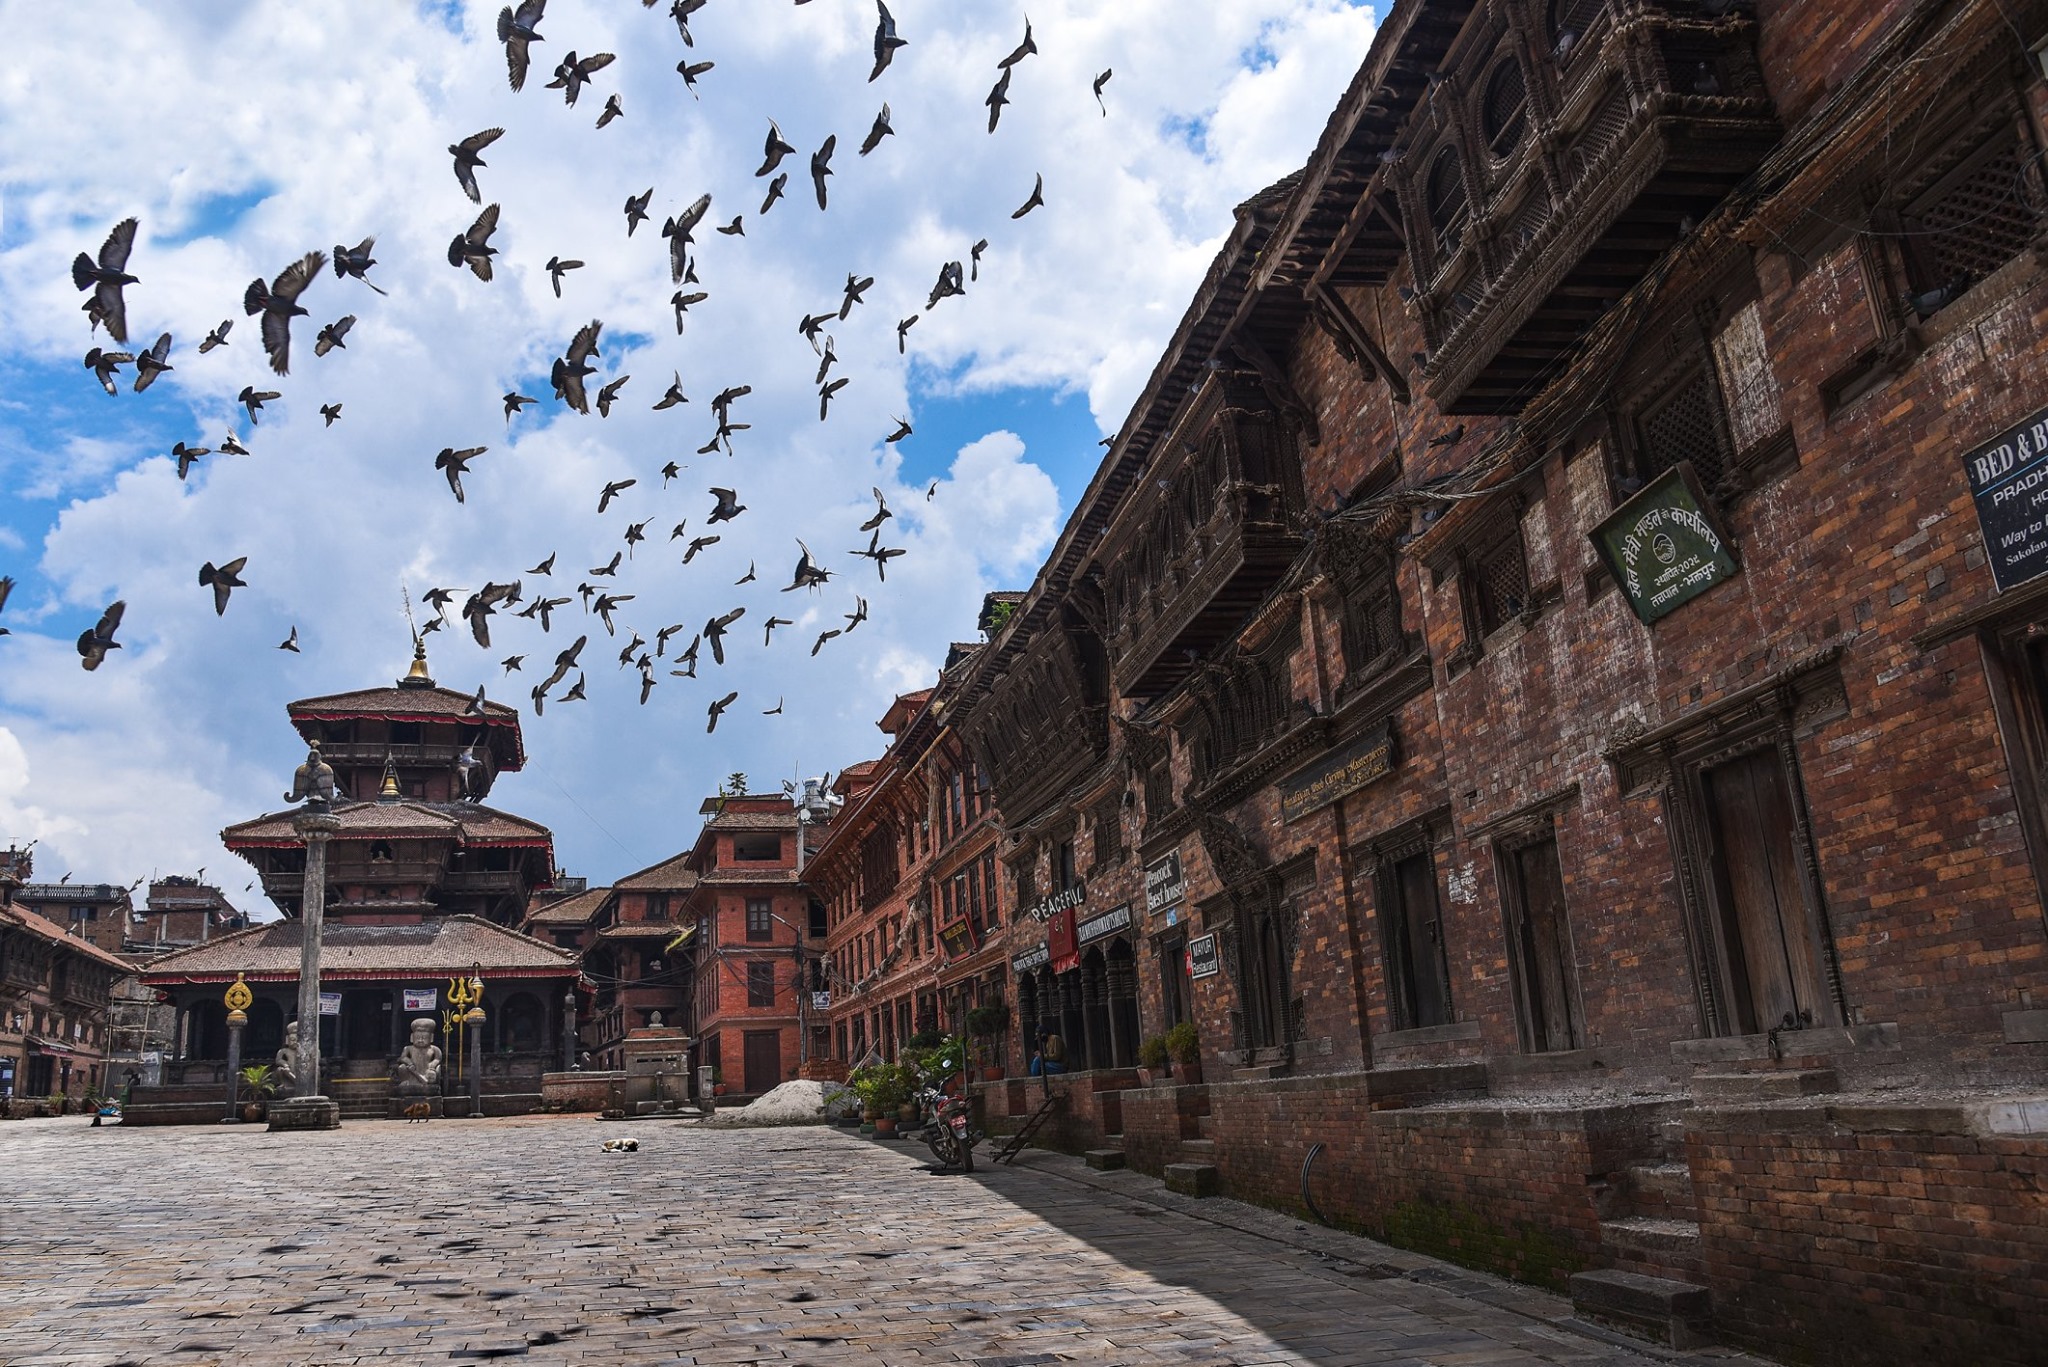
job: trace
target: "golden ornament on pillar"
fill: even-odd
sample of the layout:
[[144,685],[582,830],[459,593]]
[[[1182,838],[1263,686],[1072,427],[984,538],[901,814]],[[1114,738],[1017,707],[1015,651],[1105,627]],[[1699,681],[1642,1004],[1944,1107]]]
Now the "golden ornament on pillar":
[[245,1025],[247,1021],[246,1011],[253,1001],[253,994],[246,984],[242,973],[238,972],[236,980],[227,990],[223,999],[228,1009],[227,1023],[231,1026]]

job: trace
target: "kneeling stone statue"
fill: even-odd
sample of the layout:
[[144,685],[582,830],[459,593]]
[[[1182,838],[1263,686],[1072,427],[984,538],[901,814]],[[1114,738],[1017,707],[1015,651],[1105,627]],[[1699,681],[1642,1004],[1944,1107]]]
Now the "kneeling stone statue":
[[296,1096],[298,1079],[296,1053],[298,1045],[299,1024],[295,1021],[287,1024],[284,1045],[277,1052],[274,1058],[271,1081],[274,1095],[280,1097]]
[[393,1069],[393,1082],[396,1093],[403,1096],[420,1096],[438,1092],[443,1064],[443,1050],[432,1042],[436,1027],[433,1019],[421,1017],[410,1023],[411,1041],[402,1051]]

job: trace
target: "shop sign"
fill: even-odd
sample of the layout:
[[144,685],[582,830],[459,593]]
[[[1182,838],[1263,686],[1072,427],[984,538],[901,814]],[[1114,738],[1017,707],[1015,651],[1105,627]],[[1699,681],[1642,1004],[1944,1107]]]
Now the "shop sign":
[[1049,964],[1051,956],[1049,946],[1045,944],[1040,944],[1013,957],[1011,964],[1013,973],[1023,975]]
[[403,1010],[408,1013],[419,1012],[432,1012],[438,1010],[438,989],[433,988],[420,989],[408,988],[403,990]]
[[1177,849],[1146,865],[1145,874],[1146,908],[1148,914],[1155,913],[1166,907],[1177,903],[1185,896],[1186,880]]
[[1084,945],[1130,928],[1132,921],[1131,907],[1128,902],[1080,923],[1078,927],[1078,943]]
[[1047,922],[1048,944],[1051,966],[1055,973],[1064,973],[1079,967],[1080,959],[1074,910],[1070,907],[1054,913]]
[[939,930],[939,939],[949,959],[957,959],[973,953],[976,947],[970,922],[959,920],[948,924]]
[[820,1011],[827,1011],[831,1009],[832,1001],[832,993],[828,990],[812,991],[811,996],[812,1009]]
[[1042,922],[1047,922],[1055,915],[1063,911],[1070,911],[1086,903],[1086,888],[1084,883],[1077,882],[1069,888],[1054,892],[1025,909],[1024,916]]
[[1209,933],[1189,941],[1187,948],[1189,973],[1192,979],[1203,979],[1217,974],[1220,969],[1216,935]]
[[2043,409],[1965,455],[1964,463],[1997,590],[2002,592],[2048,572],[2048,409]]
[[321,992],[319,996],[319,1014],[323,1016],[339,1016],[341,1012],[341,993]]
[[1397,761],[1391,723],[1386,722],[1311,766],[1281,781],[1279,785],[1282,822],[1292,822],[1361,789],[1392,772]]
[[1689,462],[1682,462],[1654,478],[1591,531],[1592,540],[1639,619],[1652,624],[1738,572],[1739,565],[1708,510],[1710,505]]

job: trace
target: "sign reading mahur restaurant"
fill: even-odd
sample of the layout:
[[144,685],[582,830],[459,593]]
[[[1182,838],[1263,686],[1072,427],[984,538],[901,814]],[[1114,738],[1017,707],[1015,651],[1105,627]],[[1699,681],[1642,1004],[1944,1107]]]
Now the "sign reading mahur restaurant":
[[2048,409],[2043,409],[1964,455],[1964,462],[1996,588],[2002,592],[2048,572]]
[[1735,574],[1739,568],[1732,551],[1710,513],[1710,504],[1688,462],[1681,462],[1654,478],[1591,532],[1596,547],[1635,613],[1645,624],[1654,623]]
[[1198,980],[1213,976],[1220,971],[1220,962],[1218,954],[1216,935],[1212,932],[1187,942],[1187,950],[1190,978]]

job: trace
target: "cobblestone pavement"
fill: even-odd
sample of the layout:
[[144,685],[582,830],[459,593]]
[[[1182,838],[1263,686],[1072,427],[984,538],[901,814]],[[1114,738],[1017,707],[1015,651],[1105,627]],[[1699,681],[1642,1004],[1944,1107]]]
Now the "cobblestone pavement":
[[[365,1362],[747,1363],[1252,1364],[1640,1364],[1656,1360],[1553,1324],[1567,1312],[1556,1299],[1228,1201],[1189,1202],[1132,1173],[1099,1174],[1047,1153],[968,1178],[932,1174],[920,1150],[826,1129],[704,1132],[676,1122],[629,1126],[540,1117],[482,1122],[356,1123],[331,1133],[271,1135],[255,1128],[92,1129],[77,1118],[0,1125],[0,1159],[10,1191],[0,1214],[0,1360],[8,1364],[332,1364]],[[639,1153],[603,1155],[600,1142],[630,1133]]]

